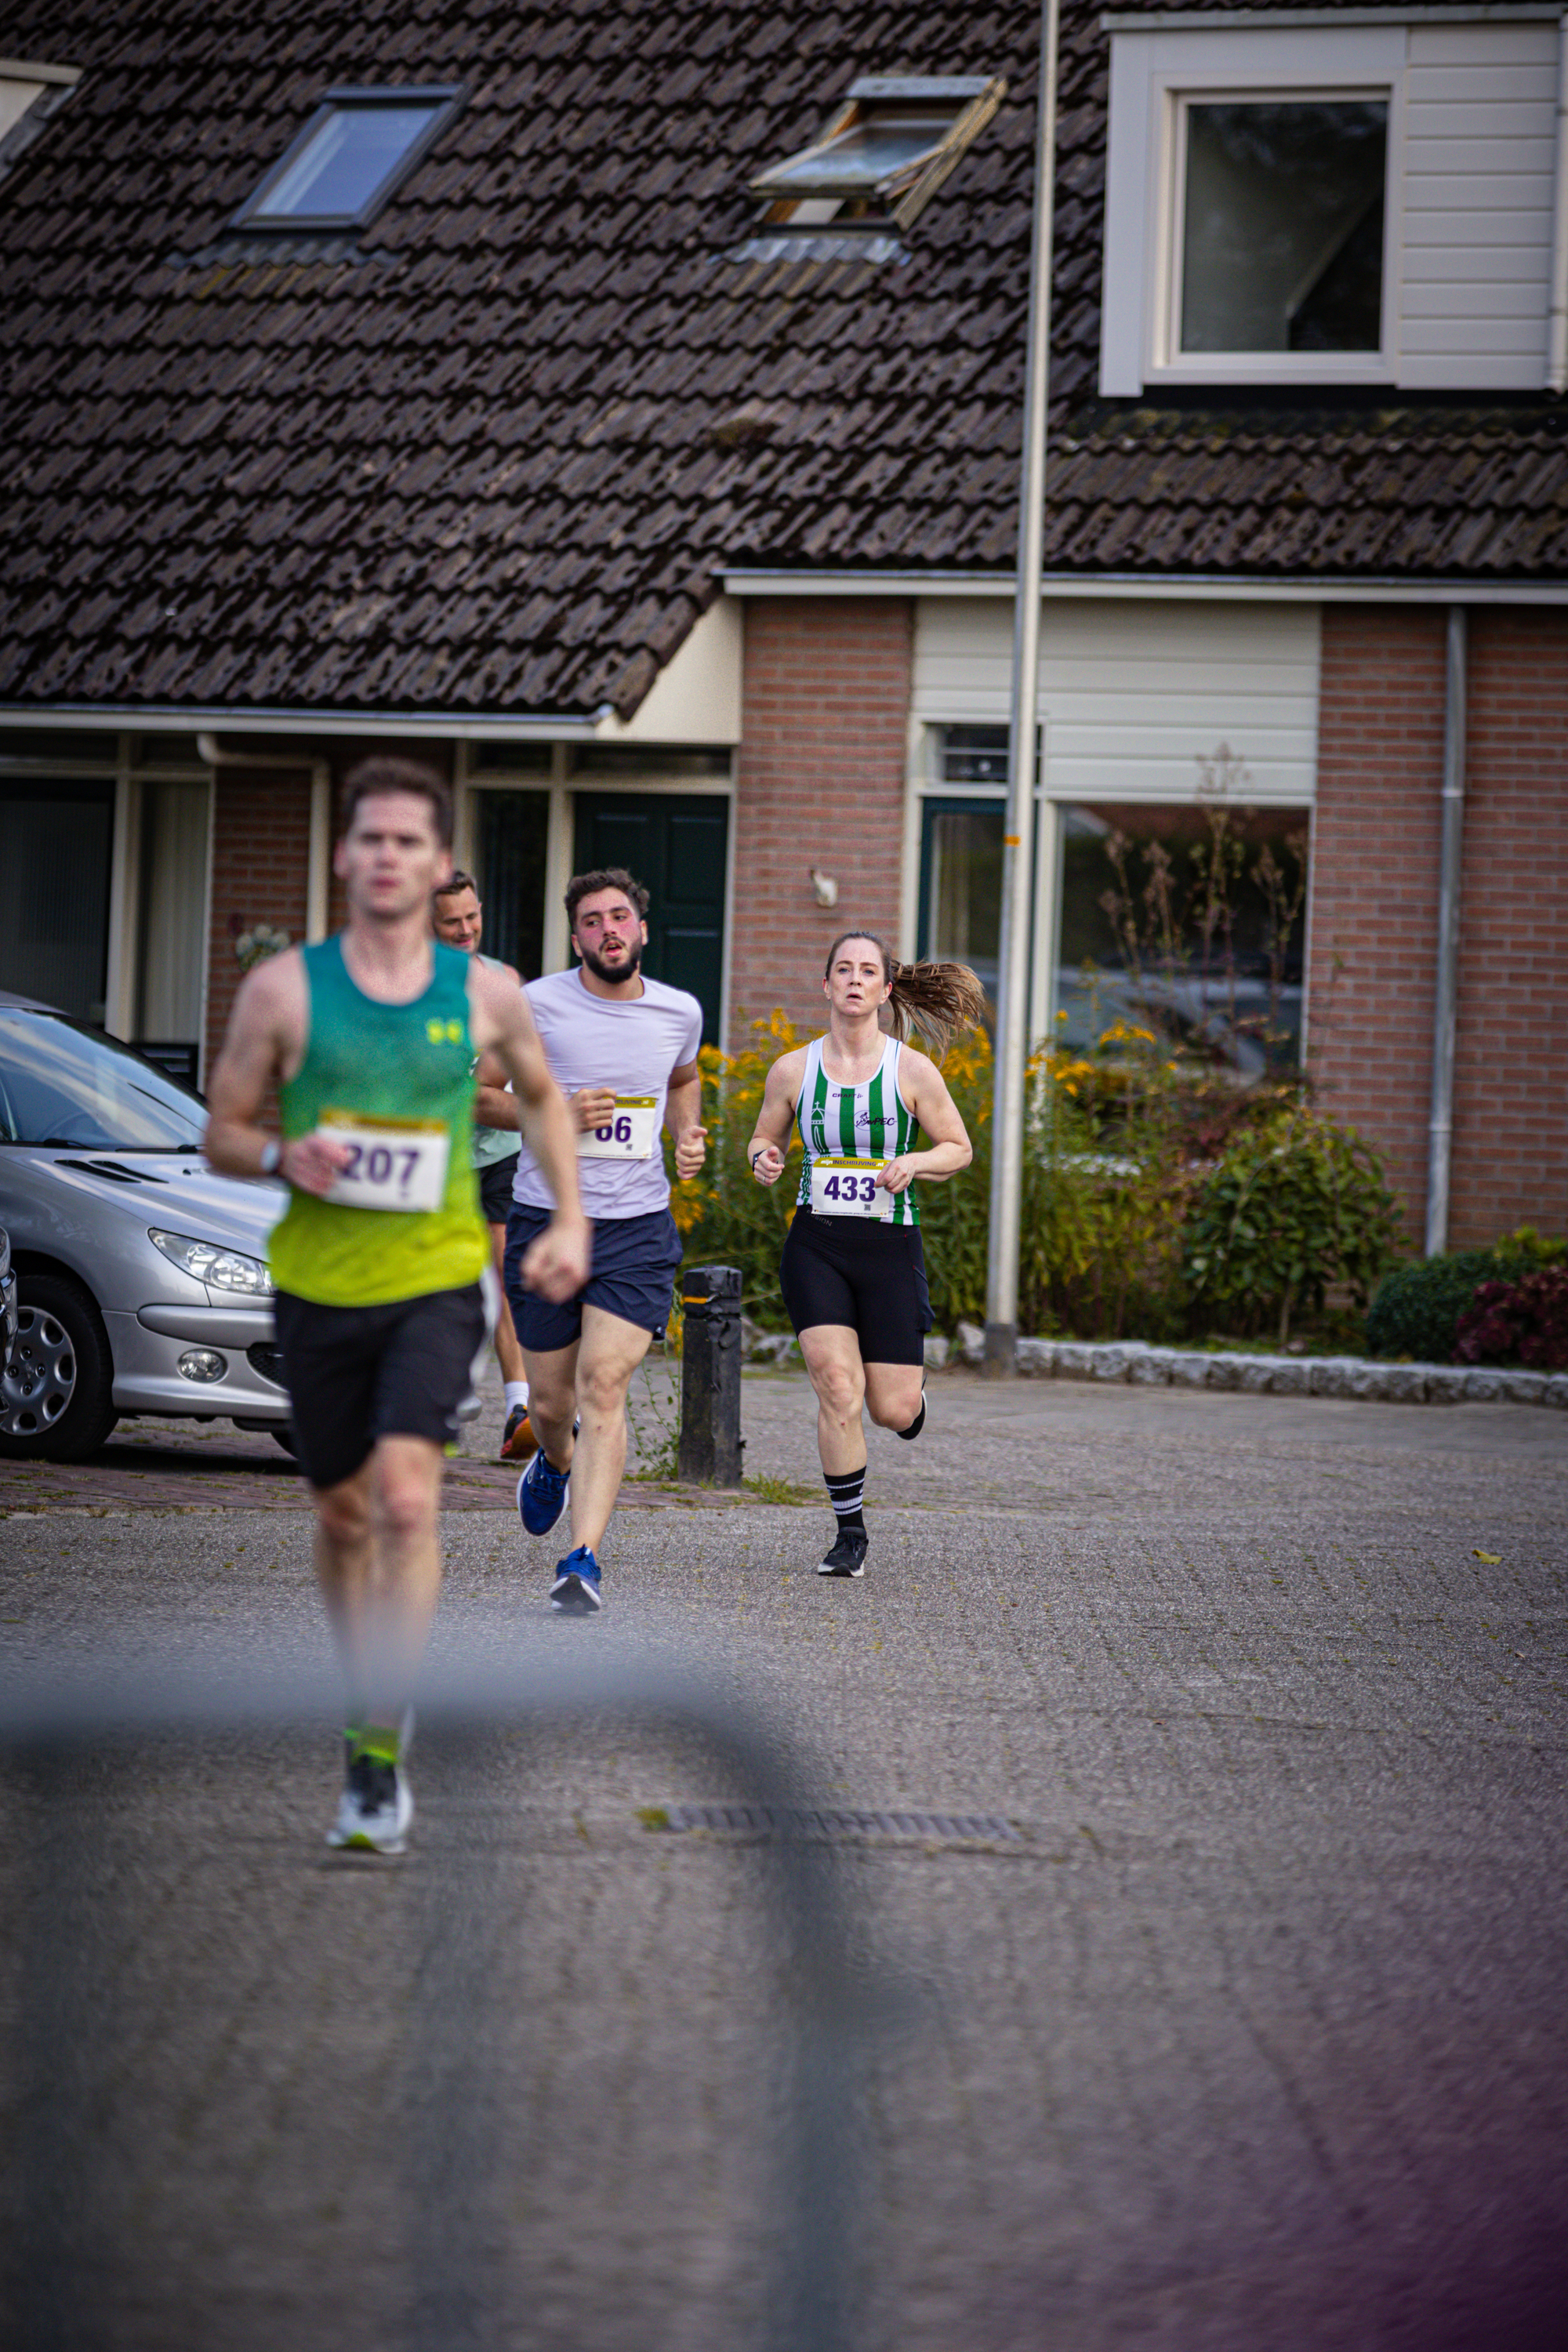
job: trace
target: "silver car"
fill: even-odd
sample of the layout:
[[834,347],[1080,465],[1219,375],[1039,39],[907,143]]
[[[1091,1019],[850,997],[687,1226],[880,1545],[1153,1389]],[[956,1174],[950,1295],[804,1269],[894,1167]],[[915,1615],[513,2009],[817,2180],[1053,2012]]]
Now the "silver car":
[[234,1420],[240,1427],[269,1431],[292,1451],[266,1261],[267,1236],[286,1203],[286,1189],[274,1181],[237,1180],[213,1172],[200,1157],[205,1108],[200,1099],[133,1050],[48,1009],[0,1001],[0,1225],[6,1229],[20,1288],[17,1339],[0,1378],[0,1452],[79,1461],[100,1448],[121,1414]]

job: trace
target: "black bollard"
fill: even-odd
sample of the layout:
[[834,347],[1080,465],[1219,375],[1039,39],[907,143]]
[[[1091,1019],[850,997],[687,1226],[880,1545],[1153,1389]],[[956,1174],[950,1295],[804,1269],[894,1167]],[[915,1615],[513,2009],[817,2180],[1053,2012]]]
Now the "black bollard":
[[682,1302],[685,1314],[679,1468],[682,1479],[733,1487],[742,1484],[741,1388],[741,1272],[728,1266],[701,1266],[682,1268]]

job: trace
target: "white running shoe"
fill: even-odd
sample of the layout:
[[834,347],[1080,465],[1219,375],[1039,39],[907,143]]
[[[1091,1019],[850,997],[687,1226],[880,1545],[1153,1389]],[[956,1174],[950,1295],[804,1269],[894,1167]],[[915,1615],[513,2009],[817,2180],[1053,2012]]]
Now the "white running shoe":
[[398,1855],[406,1851],[406,1834],[413,1817],[414,1801],[405,1769],[401,1765],[362,1754],[350,1763],[336,1821],[327,1834],[327,1844],[338,1850]]

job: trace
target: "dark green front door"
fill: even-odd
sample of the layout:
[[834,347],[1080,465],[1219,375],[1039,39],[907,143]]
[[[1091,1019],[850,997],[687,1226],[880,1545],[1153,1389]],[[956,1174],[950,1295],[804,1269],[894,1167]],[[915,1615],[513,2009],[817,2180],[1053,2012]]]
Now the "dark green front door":
[[620,866],[648,888],[651,898],[644,969],[650,976],[693,992],[704,1007],[704,1043],[716,1044],[720,1035],[729,803],[722,795],[577,793],[575,810],[574,871]]

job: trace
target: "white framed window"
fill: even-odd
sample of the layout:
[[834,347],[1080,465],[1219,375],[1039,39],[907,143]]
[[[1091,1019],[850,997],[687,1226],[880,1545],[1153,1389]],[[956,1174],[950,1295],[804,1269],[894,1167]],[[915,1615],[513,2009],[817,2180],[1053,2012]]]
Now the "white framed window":
[[1392,27],[1119,34],[1113,37],[1101,390],[1114,396],[1169,383],[1389,383],[1398,378],[1405,28]]

